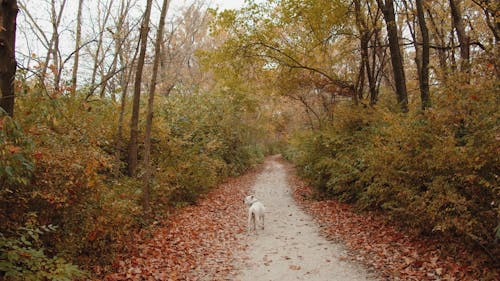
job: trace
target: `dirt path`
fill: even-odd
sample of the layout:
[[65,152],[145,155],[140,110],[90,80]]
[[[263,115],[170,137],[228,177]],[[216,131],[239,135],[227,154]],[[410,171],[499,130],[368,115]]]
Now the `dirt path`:
[[[242,176],[231,178],[199,199],[196,204],[178,209],[162,223],[150,230],[131,234],[136,242],[127,246],[129,250],[117,256],[110,269],[103,272],[97,267],[94,280],[119,281],[125,280],[134,281],[152,280],[163,281],[210,281],[219,280],[236,281],[240,280],[277,281],[310,280],[314,281],[365,280],[377,280],[358,261],[369,264],[382,280],[500,280],[498,270],[469,262],[477,260],[465,250],[458,255],[442,253],[441,244],[396,230],[382,217],[368,213],[359,214],[353,211],[351,206],[332,200],[319,201],[307,200],[313,190],[294,175],[294,169],[277,157],[269,157],[266,162]],[[250,236],[246,232],[246,210],[241,200],[252,190],[266,206],[266,229]],[[324,237],[336,241],[343,241],[350,251],[340,245],[327,241]],[[320,236],[318,225],[322,225]]]
[[362,280],[375,280],[362,266],[352,263],[341,258],[345,253],[345,249],[340,245],[328,241],[319,235],[318,228],[309,216],[300,209],[293,199],[288,185],[286,172],[282,164],[278,163],[276,156],[267,160],[265,168],[258,176],[253,188],[254,193],[266,207],[266,230],[261,230],[256,234],[250,234],[247,239],[248,249],[236,266],[239,272],[234,280],[274,280],[280,281],[299,280],[315,280],[322,281],[347,280],[351,281]]

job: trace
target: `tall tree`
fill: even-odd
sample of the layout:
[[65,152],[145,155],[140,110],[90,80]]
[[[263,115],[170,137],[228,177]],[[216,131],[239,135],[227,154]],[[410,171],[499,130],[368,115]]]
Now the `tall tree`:
[[146,214],[149,210],[150,190],[152,167],[150,158],[151,150],[151,134],[153,119],[153,114],[154,98],[157,81],[157,76],[161,55],[161,50],[166,16],[168,8],[169,2],[168,0],[163,0],[163,1],[155,45],[155,50],[151,82],[149,92],[147,111],[147,115],[145,133],[144,168],[145,167],[143,198],[143,210]]
[[147,46],[147,42],[149,30],[149,26],[152,4],[152,0],[147,0],[147,2],[141,27],[140,38],[140,51],[138,59],[134,85],[133,103],[131,120],[130,131],[130,136],[128,154],[128,171],[130,176],[136,177],[138,160],[138,137],[139,131],[138,126],[141,89],[142,78]]
[[460,70],[468,75],[470,68],[470,39],[465,31],[465,27],[463,22],[461,9],[458,0],[449,0],[452,19],[453,24],[460,46]]
[[82,14],[83,0],[79,0],[78,8],[77,12],[76,31],[74,61],[71,83],[72,83],[72,91],[76,90],[77,83],[77,79],[79,64],[79,59],[81,40],[81,20]]
[[421,106],[424,110],[430,106],[431,104],[429,89],[429,70],[430,50],[429,33],[427,27],[425,18],[425,14],[423,5],[422,0],[416,0],[416,5],[418,21],[420,29],[422,40],[422,49],[420,65],[419,74],[419,81],[421,97]]
[[396,90],[397,100],[400,107],[403,112],[408,111],[408,97],[406,85],[406,81],[404,69],[403,59],[400,48],[399,44],[397,23],[396,22],[394,4],[393,0],[384,0],[377,0],[379,7],[382,11],[386,23],[386,27],[389,41],[389,46],[391,57],[392,66]]
[[[97,74],[99,67],[103,68],[102,64],[105,58],[104,49],[103,51],[104,36],[107,24],[112,10],[113,0],[108,1],[110,2],[103,3],[108,5],[101,6],[99,3],[98,8],[98,37],[97,44],[94,56],[94,63],[92,71],[91,80],[91,87],[90,91],[88,95],[89,96],[93,95],[93,92],[99,87],[95,85],[96,81]],[[103,78],[103,75],[100,76]]]
[[63,0],[60,5],[59,11],[56,10],[56,1],[52,0],[51,3],[52,23],[53,33],[52,37],[53,43],[51,51],[52,51],[52,57],[54,68],[53,67],[54,79],[54,88],[56,92],[59,91],[60,86],[61,74],[63,68],[62,63],[60,56],[60,35],[59,28],[62,17],[63,12],[66,4],[66,0]]
[[442,81],[446,81],[448,72],[448,67],[447,58],[448,52],[446,48],[445,49],[446,43],[446,33],[445,29],[442,24],[438,20],[433,13],[431,7],[427,7],[427,12],[433,40],[433,44],[441,47],[436,49],[440,68],[440,73],[439,77]]
[[[369,30],[367,21],[362,10],[361,4],[361,0],[354,0],[355,11],[356,19],[356,24],[360,33],[361,62],[361,68],[362,72],[365,72],[368,79],[368,82],[370,94],[370,104],[372,105],[376,104],[377,100],[376,79],[374,71],[375,65],[371,66],[369,58],[369,44],[371,35],[373,32]],[[364,78],[364,73],[359,74]]]
[[0,83],[1,97],[0,106],[8,115],[13,116],[14,112],[14,101],[15,97],[14,82],[17,64],[15,57],[16,27],[16,22],[18,10],[17,1],[15,0],[4,0],[0,2]]

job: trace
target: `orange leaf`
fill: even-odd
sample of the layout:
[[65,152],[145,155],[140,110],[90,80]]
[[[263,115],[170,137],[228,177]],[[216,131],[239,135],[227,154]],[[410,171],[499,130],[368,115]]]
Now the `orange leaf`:
[[12,153],[14,154],[20,152],[22,149],[20,147],[16,146],[8,146],[8,150]]

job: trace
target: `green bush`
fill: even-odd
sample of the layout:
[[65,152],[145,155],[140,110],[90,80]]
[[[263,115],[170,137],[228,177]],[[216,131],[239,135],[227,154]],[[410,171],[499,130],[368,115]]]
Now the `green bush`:
[[[7,116],[0,114],[0,221],[2,221],[0,231],[10,228],[15,229],[23,224],[17,224],[21,219],[18,211],[22,210],[26,204],[25,195],[34,169],[33,148],[33,143],[29,137],[25,134],[18,122]],[[15,202],[10,206],[9,202]]]
[[81,277],[85,277],[86,273],[73,264],[58,256],[50,257],[46,255],[45,250],[42,245],[41,236],[47,233],[56,231],[56,227],[51,225],[38,227],[28,226],[19,228],[17,236],[8,238],[0,233],[0,275],[6,280],[10,280],[14,281],[18,280],[35,281],[52,280],[71,281]]
[[499,171],[498,134],[500,116],[498,110],[498,86],[492,83],[485,83],[482,87],[456,86],[443,87],[434,93],[434,107],[422,112],[414,109],[408,114],[395,113],[382,108],[357,110],[347,106],[339,106],[334,124],[327,129],[298,136],[292,143],[291,154],[301,174],[322,192],[356,204],[361,209],[374,209],[383,211],[391,218],[427,234],[437,234],[455,237],[498,251],[498,244],[494,244],[498,236],[500,192],[498,178]]
[[[126,164],[126,140],[116,140],[119,104],[107,99],[95,99],[91,102],[85,101],[86,91],[80,91],[70,95],[48,92],[35,83],[24,82],[16,103],[16,121],[4,116],[0,118],[0,205],[1,233],[8,235],[9,246],[18,241],[14,233],[30,219],[30,214],[36,214],[37,225],[57,225],[59,230],[39,238],[47,251],[36,253],[57,257],[51,264],[65,266],[59,257],[63,257],[86,268],[92,265],[109,265],[116,253],[126,250],[132,238],[129,234],[148,224],[149,219],[143,216],[141,205],[143,182],[141,178],[134,179],[121,174]],[[159,215],[169,207],[195,202],[199,195],[208,191],[227,177],[239,174],[263,159],[262,147],[259,143],[259,136],[263,134],[263,128],[255,125],[255,115],[256,101],[242,94],[219,91],[185,95],[176,94],[158,99],[152,137],[152,161],[153,167],[152,210]],[[45,274],[42,269],[33,267],[29,274]],[[126,110],[124,120],[129,120],[131,114]],[[125,121],[123,135],[127,135],[127,121]],[[139,125],[142,132],[145,124],[142,119]],[[141,159],[142,145],[140,135],[139,148]],[[143,173],[140,165],[139,176]]]
[[116,252],[124,247],[130,239],[129,232],[141,226],[140,192],[141,182],[124,177],[116,178],[113,167],[122,165],[115,161],[115,151],[121,148],[113,146],[117,117],[114,103],[104,101],[88,104],[83,100],[84,93],[78,93],[74,96],[51,97],[36,85],[26,84],[24,94],[18,97],[16,123],[7,117],[2,118],[0,152],[7,157],[0,157],[0,171],[4,171],[6,167],[12,167],[12,174],[1,175],[0,217],[2,221],[0,231],[9,237],[15,237],[14,233],[30,219],[30,214],[36,214],[37,225],[58,225],[59,231],[40,237],[47,253],[73,261],[85,266],[93,264],[108,264]]

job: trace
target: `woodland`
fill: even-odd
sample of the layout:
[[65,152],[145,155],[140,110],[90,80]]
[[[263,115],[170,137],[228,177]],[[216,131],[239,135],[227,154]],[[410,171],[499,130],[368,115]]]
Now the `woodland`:
[[215,9],[205,0],[186,1],[179,7],[166,0],[2,0],[0,10],[0,280],[68,280],[96,278],[109,271],[117,255],[130,251],[136,233],[147,233],[179,209],[195,204],[199,198],[229,179],[246,174],[268,155],[280,154],[294,165],[298,174],[314,191],[313,200],[333,199],[353,207],[360,215],[375,213],[381,215],[385,222],[423,238],[431,238],[453,255],[459,248],[474,253],[475,263],[485,269],[484,280],[495,279],[486,273],[500,267],[500,112],[500,2],[493,0],[247,0],[240,10]]

